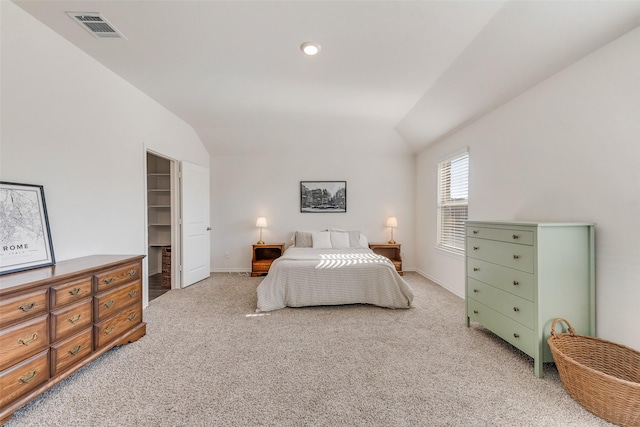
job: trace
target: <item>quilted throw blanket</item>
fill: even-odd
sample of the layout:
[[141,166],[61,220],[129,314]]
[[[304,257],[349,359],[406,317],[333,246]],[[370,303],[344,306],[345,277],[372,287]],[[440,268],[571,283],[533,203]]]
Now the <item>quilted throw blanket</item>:
[[293,247],[286,250],[284,254],[273,262],[266,277],[257,288],[258,304],[257,311],[270,311],[286,307],[296,307],[326,305],[360,304],[369,304],[391,308],[410,308],[413,298],[413,291],[405,280],[397,274],[393,264],[385,257],[376,254],[369,249],[318,249]]

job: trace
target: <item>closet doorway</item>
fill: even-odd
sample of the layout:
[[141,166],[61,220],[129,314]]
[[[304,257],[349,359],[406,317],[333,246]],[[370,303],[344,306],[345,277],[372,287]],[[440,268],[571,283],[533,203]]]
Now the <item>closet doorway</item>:
[[176,170],[175,161],[147,151],[147,194],[148,256],[148,302],[173,288],[179,287],[177,277],[177,262],[179,249],[175,243],[176,227],[176,187],[175,182]]

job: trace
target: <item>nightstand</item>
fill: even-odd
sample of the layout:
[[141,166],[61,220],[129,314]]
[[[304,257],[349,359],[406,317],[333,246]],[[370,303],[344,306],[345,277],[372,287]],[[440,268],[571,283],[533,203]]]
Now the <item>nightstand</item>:
[[369,243],[369,248],[375,253],[389,258],[394,265],[399,275],[402,276],[403,274],[402,267],[401,248],[401,244],[377,243]]
[[284,244],[260,244],[262,245],[254,244],[253,249],[252,266],[251,277],[255,277],[267,274],[273,261],[282,255],[284,251]]

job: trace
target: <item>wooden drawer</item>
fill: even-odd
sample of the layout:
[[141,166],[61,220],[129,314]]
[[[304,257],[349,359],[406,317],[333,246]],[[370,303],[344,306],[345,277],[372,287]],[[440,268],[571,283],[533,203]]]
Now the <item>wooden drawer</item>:
[[469,237],[467,240],[467,256],[473,258],[478,259],[529,273],[534,273],[534,250],[533,246],[529,246],[511,243],[506,243],[498,241],[473,238]]
[[492,285],[508,292],[526,299],[530,301],[534,301],[535,287],[535,277],[533,274],[497,265],[469,257],[467,260],[467,275],[482,282]]
[[65,283],[51,287],[51,308],[52,310],[71,303],[79,301],[91,295],[92,291],[92,277],[69,283]]
[[96,276],[95,275],[96,292],[101,292],[105,290],[114,288],[133,280],[141,280],[141,267],[140,263],[133,263],[120,268],[107,271]]
[[100,348],[114,339],[120,337],[122,333],[140,323],[142,318],[142,311],[139,305],[131,308],[114,317],[94,326],[94,335],[95,349]]
[[0,332],[0,370],[3,370],[39,352],[48,347],[49,343],[49,315],[47,314],[27,321],[6,329]]
[[468,308],[467,316],[472,320],[480,323],[500,337],[530,356],[534,358],[535,338],[534,331],[477,301],[472,298],[468,298],[467,304]]
[[69,336],[85,328],[91,324],[93,320],[92,311],[92,298],[87,298],[85,300],[51,313],[51,339],[52,343]]
[[120,311],[134,303],[139,303],[141,300],[141,281],[137,281],[129,285],[127,285],[99,295],[94,298],[94,310],[95,322],[99,322]]
[[497,288],[468,277],[468,284],[467,295],[491,308],[531,329],[534,329],[534,317],[535,311],[533,302],[514,295]]
[[90,327],[83,331],[67,339],[56,344],[51,347],[51,375],[53,376],[64,371],[70,367],[81,361],[92,352],[92,328]]
[[473,237],[498,241],[528,245],[533,245],[533,231],[516,229],[504,229],[468,226],[466,230],[466,235],[469,237]]
[[267,273],[273,261],[274,260],[259,260],[261,261],[256,261],[252,263],[253,272],[256,272]]
[[0,301],[0,328],[13,324],[18,323],[22,321],[42,314],[48,312],[49,307],[48,302],[48,288],[44,288],[36,291],[26,293]]
[[0,390],[3,390],[0,394],[0,407],[4,407],[37,387],[49,379],[49,370],[48,349],[17,365],[0,373]]

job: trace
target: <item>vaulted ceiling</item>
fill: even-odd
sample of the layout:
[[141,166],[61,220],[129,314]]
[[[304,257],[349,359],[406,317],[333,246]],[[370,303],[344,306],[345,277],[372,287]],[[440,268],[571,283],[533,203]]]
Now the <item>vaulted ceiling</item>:
[[[20,7],[190,124],[196,131],[211,154],[303,152],[332,149],[357,152],[417,152],[494,109],[591,52],[640,25],[640,1],[205,1],[185,0],[163,1],[58,1],[14,0]],[[124,35],[123,39],[97,39],[75,22],[65,12],[99,12]],[[303,55],[298,47],[307,40],[321,44],[320,54],[310,57]]]

